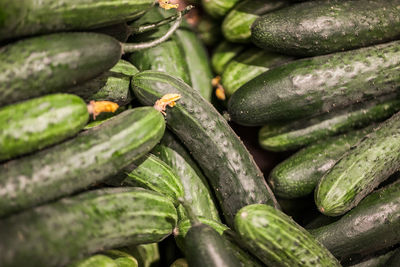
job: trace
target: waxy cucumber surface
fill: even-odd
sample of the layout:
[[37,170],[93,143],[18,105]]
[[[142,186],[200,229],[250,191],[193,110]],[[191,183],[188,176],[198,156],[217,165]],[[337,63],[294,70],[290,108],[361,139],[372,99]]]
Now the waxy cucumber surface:
[[99,182],[116,174],[135,160],[146,154],[159,142],[165,129],[165,121],[160,112],[150,107],[141,107],[125,111],[100,125],[84,132],[72,139],[34,154],[18,159],[0,165],[0,217],[24,209],[61,197],[86,188],[90,185]]

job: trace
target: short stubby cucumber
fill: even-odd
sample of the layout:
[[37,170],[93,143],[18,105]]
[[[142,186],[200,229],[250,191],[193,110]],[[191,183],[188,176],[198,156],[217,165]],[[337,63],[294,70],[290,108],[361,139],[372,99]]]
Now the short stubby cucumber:
[[218,74],[222,74],[224,71],[228,63],[236,56],[242,51],[246,48],[242,45],[231,43],[226,41],[222,41],[215,49],[212,54],[211,61],[212,66],[215,73]]
[[210,184],[216,195],[225,217],[229,225],[233,225],[233,217],[240,208],[249,204],[258,203],[267,203],[274,206],[278,206],[274,196],[265,181],[263,175],[255,163],[252,157],[238,137],[229,126],[227,122],[208,101],[202,98],[200,94],[182,81],[162,72],[150,71],[145,71],[135,75],[132,80],[133,90],[139,101],[146,105],[151,105],[160,97],[168,93],[174,93],[182,95],[173,108],[167,110],[166,118],[168,126],[180,139],[189,150],[209,180]]
[[85,126],[89,119],[89,115],[86,103],[78,96],[66,94],[53,94],[0,108],[0,161],[8,159],[24,154],[35,151],[56,143],[76,134]]
[[165,197],[155,192],[139,188],[109,188],[86,192],[70,197],[20,213],[0,221],[0,248],[2,252],[0,256],[0,265],[5,267],[22,266],[63,266],[71,262],[100,251],[130,245],[158,242],[172,233],[177,221],[177,215],[173,204]]
[[0,165],[0,217],[24,209],[47,202],[86,188],[90,185],[113,176],[137,159],[149,152],[160,140],[165,129],[165,122],[161,113],[151,107],[140,107],[125,111],[100,125],[84,132],[72,139],[34,154],[18,159],[13,160]]
[[400,37],[400,0],[355,0],[351,1],[329,0],[320,0],[318,1],[307,1],[303,3],[294,5],[266,14],[255,21],[252,26],[251,33],[252,41],[260,47],[277,52],[299,56],[314,56],[363,47],[395,40]]
[[329,216],[336,216],[341,215],[353,208],[367,195],[382,182],[399,169],[400,159],[400,112],[394,115],[389,119],[380,124],[379,127],[369,134],[354,148],[347,153],[323,176],[315,190],[315,202],[320,212]]
[[242,0],[201,0],[202,7],[208,14],[217,19],[224,17],[234,6]]
[[369,100],[390,93],[396,92],[400,84],[400,78],[398,74],[400,67],[400,40],[388,43],[339,53],[293,61],[265,72],[245,84],[234,93],[228,102],[228,110],[233,121],[245,125],[260,125],[280,121],[286,121],[309,117],[339,109],[360,102]]
[[252,253],[269,266],[282,266],[286,267],[301,266],[341,266],[329,251],[313,238],[313,236],[295,222],[294,223],[293,219],[282,212],[267,205],[259,204],[254,204],[242,208],[237,214],[235,218],[235,229],[243,240],[249,247]]
[[[32,0],[22,0],[18,1],[10,0],[4,0],[0,2],[0,39],[8,39],[22,36],[35,35],[53,32],[58,32],[70,30],[84,30],[113,24],[129,20],[136,18],[153,5],[154,0],[130,0],[126,1],[118,0],[111,1],[107,0],[70,0],[66,1],[58,0],[44,0],[40,1]],[[103,53],[98,53],[103,56]]]

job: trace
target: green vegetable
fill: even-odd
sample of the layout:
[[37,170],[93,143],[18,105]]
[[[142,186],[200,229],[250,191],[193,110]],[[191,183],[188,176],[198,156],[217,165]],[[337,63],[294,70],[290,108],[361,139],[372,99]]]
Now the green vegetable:
[[95,255],[79,261],[70,265],[67,266],[69,267],[118,267],[117,263],[112,259],[104,255]]
[[223,41],[216,47],[212,55],[211,62],[214,71],[218,74],[222,74],[224,71],[228,63],[244,49],[244,46],[227,42],[228,41]]
[[202,6],[207,13],[213,17],[217,19],[224,17],[235,5],[241,1],[242,0],[201,0]]

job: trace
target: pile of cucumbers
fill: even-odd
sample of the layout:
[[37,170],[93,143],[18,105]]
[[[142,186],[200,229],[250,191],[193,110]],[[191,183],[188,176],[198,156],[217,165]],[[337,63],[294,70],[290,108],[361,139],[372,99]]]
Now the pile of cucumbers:
[[[368,266],[400,266],[400,85],[400,0],[191,0],[176,2],[165,0],[41,0],[2,0],[0,4],[0,266],[150,267],[161,266],[217,267]],[[258,141],[257,161],[277,158],[272,168],[261,170],[245,144]],[[241,140],[234,130],[239,124],[258,134],[258,140]]]

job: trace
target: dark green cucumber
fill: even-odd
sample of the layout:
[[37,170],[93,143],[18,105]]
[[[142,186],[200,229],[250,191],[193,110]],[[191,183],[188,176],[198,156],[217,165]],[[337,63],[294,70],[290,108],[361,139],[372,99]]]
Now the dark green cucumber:
[[[16,1],[12,0],[3,0],[0,4],[0,40],[23,36],[34,35],[52,32],[58,32],[70,30],[82,30],[109,25],[134,19],[150,8],[154,1],[150,0],[108,1],[110,0],[71,0],[67,1],[53,0],[45,0],[41,1],[29,0]],[[99,54],[104,56],[103,52]]]
[[400,64],[400,40],[389,43],[355,50],[299,60],[277,67],[258,76],[244,85],[235,92],[230,99],[228,109],[233,121],[245,125],[261,125],[273,122],[291,120],[313,116],[341,108],[376,97],[394,92],[400,87],[400,78],[398,71]]
[[362,138],[373,130],[373,127],[366,127],[368,128],[346,133],[336,137],[332,137],[324,140],[322,138],[319,142],[310,145],[299,151],[275,167],[271,172],[269,176],[268,182],[275,195],[285,198],[295,198],[305,196],[313,192],[314,188],[322,177],[342,156],[359,142]]
[[291,57],[273,53],[263,50],[256,48],[250,48],[241,53],[230,61],[226,66],[222,74],[221,78],[221,82],[225,91],[225,95],[229,97],[239,88],[244,84],[251,80],[262,73],[266,72],[270,69],[292,60],[293,58]]
[[164,117],[152,107],[140,107],[123,112],[97,127],[91,129],[80,134],[75,138],[28,156],[4,163],[0,167],[0,217],[30,207],[64,196],[83,189],[94,183],[99,182],[113,176],[128,165],[148,152],[158,143],[162,136],[165,128]]
[[82,99],[77,96],[65,94],[55,94],[29,100],[24,102],[15,104],[0,108],[0,123],[1,127],[0,132],[0,161],[38,150],[61,141],[79,132],[89,120],[89,115],[86,104]]
[[[395,249],[384,254],[372,257],[370,257],[367,259],[362,260],[362,261],[355,264],[345,265],[348,267],[395,267],[399,265],[396,265],[390,266],[389,262],[388,262],[391,257],[396,251]],[[400,258],[396,263],[397,264],[400,262]],[[398,248],[397,251],[400,251]]]
[[339,262],[334,258],[330,252],[319,243],[315,241],[311,234],[293,221],[293,219],[282,212],[267,205],[259,204],[254,204],[242,208],[237,214],[235,218],[235,227],[238,233],[251,249],[252,253],[269,266],[283,266],[287,267],[298,266],[340,266]]
[[400,242],[400,181],[385,187],[378,191],[374,192],[359,203],[359,205],[349,212],[336,222],[319,228],[310,230],[314,237],[333,253],[336,257],[344,258],[353,254],[367,254],[390,246]]
[[379,127],[369,134],[354,148],[347,153],[321,178],[315,191],[315,201],[319,211],[329,216],[337,216],[345,213],[354,207],[367,195],[382,182],[399,169],[400,159],[400,112],[394,115],[389,119],[379,125]]
[[297,149],[322,139],[368,125],[374,122],[385,120],[395,113],[400,110],[400,100],[397,96],[389,95],[382,98],[351,106],[338,111],[325,114],[309,119],[300,120],[287,123],[267,125],[262,128],[259,132],[259,143],[262,148],[272,151],[284,151]]
[[180,139],[189,150],[209,180],[210,184],[216,195],[228,225],[232,225],[234,216],[241,207],[254,203],[268,203],[277,207],[277,203],[261,172],[255,163],[252,157],[243,144],[224,119],[209,102],[202,98],[199,93],[180,80],[161,72],[151,71],[145,71],[135,75],[132,80],[133,90],[139,101],[147,105],[151,105],[159,98],[168,93],[176,93],[182,95],[175,107],[167,109],[166,119],[169,127]]
[[178,207],[178,198],[184,196],[184,188],[180,178],[170,166],[166,163],[154,155],[149,154],[144,158],[139,159],[140,163],[138,165],[132,172],[128,173],[128,176],[122,181],[122,185],[137,186],[152,190],[160,193],[170,198],[173,203]]
[[122,51],[121,44],[113,38],[106,35],[91,33],[58,33],[56,34],[46,35],[22,40],[0,48],[0,106],[42,95],[54,92],[60,92],[65,91],[70,87],[93,78],[108,70],[116,64],[120,58]]
[[400,37],[400,0],[358,0],[352,1],[330,0],[321,0],[319,1],[309,1],[291,6],[266,14],[255,21],[252,26],[251,33],[252,40],[257,46],[277,52],[299,56],[312,56],[353,49],[395,40]]
[[95,100],[106,100],[114,102],[121,106],[127,105],[133,99],[130,90],[130,80],[133,75],[138,72],[137,68],[127,61],[121,59],[114,67],[97,77],[77,86],[68,89],[67,92],[75,94],[81,97],[86,101]]
[[[199,176],[197,172],[192,167],[183,157],[171,148],[161,145],[157,145],[151,152],[167,164],[169,165],[179,178],[178,178],[183,186],[182,190],[184,191],[181,195],[185,201],[191,204],[192,209],[196,216],[202,216],[216,221],[220,221],[219,215],[206,180],[203,175]],[[179,219],[186,218],[185,214],[180,207],[178,210],[178,215]]]
[[2,252],[0,256],[0,265],[5,267],[10,266],[61,266],[96,252],[122,246],[140,244],[160,241],[172,233],[177,221],[177,215],[173,204],[165,197],[155,192],[138,188],[109,188],[87,192],[23,212],[0,221],[0,248]]
[[211,61],[213,69],[217,74],[222,74],[224,71],[228,63],[244,49],[245,47],[241,45],[230,43],[226,41],[223,41],[217,46],[212,55]]
[[284,7],[288,3],[284,0],[273,1],[269,0],[244,0],[235,6],[225,17],[222,24],[222,32],[224,36],[228,41],[242,43],[246,43],[250,42],[251,30],[251,25],[259,16],[277,9]]
[[95,255],[79,261],[75,263],[68,265],[68,267],[118,267],[117,263],[112,259],[111,258],[104,255]]
[[203,8],[207,13],[208,14],[217,19],[224,17],[235,5],[241,1],[242,0],[201,0],[202,6]]
[[[183,48],[177,43],[176,36],[172,36],[170,39],[155,47],[132,53],[129,57],[129,61],[140,70],[153,70],[162,71],[179,78],[190,84],[191,81],[187,63],[185,59]],[[158,7],[153,7],[143,16],[132,25],[136,26],[149,23],[154,23],[163,19],[170,14]],[[169,27],[168,25],[164,25],[153,31],[151,31],[135,36],[133,40],[136,42],[140,41],[143,42],[149,41],[162,36],[168,31]]]

